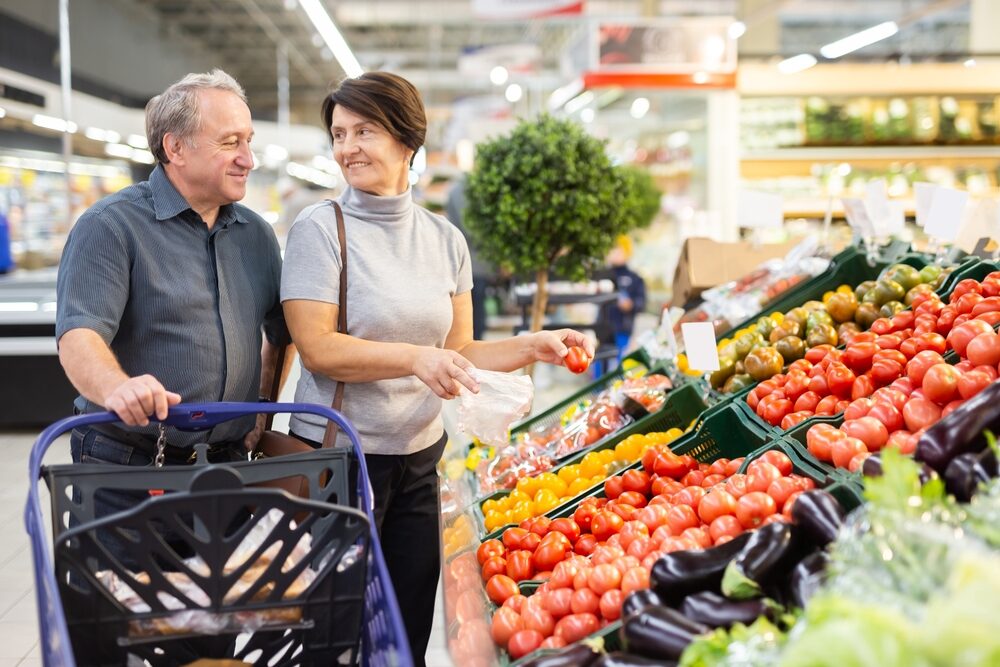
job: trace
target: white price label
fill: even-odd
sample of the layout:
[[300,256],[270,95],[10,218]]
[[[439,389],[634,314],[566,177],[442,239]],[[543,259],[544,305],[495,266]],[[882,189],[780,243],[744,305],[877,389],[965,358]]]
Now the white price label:
[[720,369],[720,364],[716,342],[714,326],[711,322],[698,322],[696,323],[683,323],[681,327],[689,368],[701,371],[715,371]]
[[740,227],[753,228],[780,228],[783,224],[784,215],[783,208],[783,199],[781,195],[774,194],[752,190],[739,190],[737,204],[737,219]]
[[957,239],[964,219],[966,205],[969,197],[968,192],[943,187],[939,187],[934,192],[929,213],[923,230],[929,235],[944,241],[952,242]]

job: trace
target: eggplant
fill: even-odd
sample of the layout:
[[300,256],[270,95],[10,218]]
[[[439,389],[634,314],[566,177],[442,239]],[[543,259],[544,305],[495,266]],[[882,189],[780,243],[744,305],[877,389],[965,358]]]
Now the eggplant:
[[762,599],[738,601],[729,600],[714,592],[705,591],[685,598],[680,611],[689,619],[712,628],[724,627],[728,628],[737,623],[749,625],[762,615],[769,615],[773,607]]
[[661,597],[653,589],[639,589],[629,594],[623,601],[621,614],[623,618],[643,610],[649,606],[666,606]]
[[821,548],[835,540],[844,519],[844,511],[838,501],[829,492],[819,489],[813,489],[800,494],[792,506],[791,514],[793,523],[800,528],[803,533],[810,538],[815,545]]
[[775,578],[785,575],[792,564],[801,558],[799,531],[797,527],[788,523],[778,522],[763,526],[752,532],[750,539],[745,547],[727,566],[723,576],[721,588],[723,595],[732,599],[741,600],[761,596],[765,585]]
[[707,590],[718,590],[726,568],[730,561],[740,553],[750,540],[750,533],[743,533],[725,544],[702,550],[689,550],[672,552],[664,555],[655,562],[650,573],[651,588],[668,604],[677,604],[687,595]]
[[986,447],[986,441],[982,434],[985,429],[990,428],[995,431],[1000,422],[997,418],[996,407],[1000,402],[1000,382],[993,382],[977,394],[928,429],[919,440],[914,455],[915,459],[926,463],[940,473],[944,472],[951,461],[959,455],[968,452],[980,452]]
[[676,667],[677,662],[672,660],[653,659],[622,652],[615,652],[604,655],[593,664],[592,667]]
[[708,632],[711,628],[691,621],[677,610],[667,607],[657,607],[649,606],[641,613],[626,618],[621,627],[620,634],[625,647],[630,653],[658,660],[678,660],[685,649],[697,636]]
[[578,643],[567,647],[556,653],[539,656],[521,664],[521,667],[590,667],[601,655],[586,644]]
[[789,596],[793,604],[803,609],[808,601],[823,583],[829,561],[829,557],[825,551],[817,551],[803,558],[793,569],[789,580]]
[[949,463],[943,475],[946,490],[954,496],[960,502],[969,502],[981,483],[985,483],[997,475],[997,458],[992,449],[987,449],[979,453],[966,452],[958,455]]

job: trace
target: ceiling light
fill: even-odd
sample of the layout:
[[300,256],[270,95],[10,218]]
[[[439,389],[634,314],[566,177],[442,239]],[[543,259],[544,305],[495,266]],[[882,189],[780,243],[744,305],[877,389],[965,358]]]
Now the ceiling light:
[[523,92],[522,88],[519,84],[513,83],[506,88],[505,97],[509,102],[514,103],[518,101],[522,98]]
[[136,134],[130,134],[127,139],[127,143],[134,148],[141,149],[148,149],[148,143],[146,137]]
[[507,82],[509,75],[508,70],[502,66],[497,65],[490,72],[490,79],[493,84],[499,86]]
[[85,131],[85,136],[90,139],[97,141],[101,141],[111,143],[119,143],[121,140],[121,136],[119,133],[109,130],[93,127],[88,127]]
[[37,126],[48,129],[60,132],[76,133],[77,129],[77,125],[71,121],[67,121],[60,118],[39,114],[35,114],[32,119],[32,123]]
[[585,123],[592,123],[595,117],[595,113],[594,109],[590,108],[586,108],[581,111],[580,114],[581,121]]
[[118,143],[108,143],[105,147],[105,153],[110,156],[124,158],[130,158],[133,150],[131,147]]
[[650,103],[648,99],[644,97],[639,97],[634,100],[631,106],[630,111],[631,116],[636,119],[642,119],[648,111],[650,107]]
[[337,27],[319,0],[299,0],[299,4],[305,12],[322,38],[333,54],[342,68],[349,77],[355,78],[361,75],[364,71],[360,64]]
[[565,110],[567,114],[572,114],[589,105],[593,101],[595,96],[592,91],[586,91],[565,103]]
[[800,54],[781,61],[777,66],[778,70],[784,74],[792,74],[803,71],[817,65],[817,59],[810,54]]
[[820,50],[821,55],[829,59],[835,59],[894,35],[899,31],[896,22],[888,21],[823,46]]
[[738,39],[744,35],[747,29],[745,24],[741,21],[735,21],[728,26],[727,32],[729,37],[734,40]]

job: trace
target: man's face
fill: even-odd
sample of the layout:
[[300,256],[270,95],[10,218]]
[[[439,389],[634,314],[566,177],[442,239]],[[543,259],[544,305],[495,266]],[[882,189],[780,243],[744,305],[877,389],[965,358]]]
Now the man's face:
[[193,207],[226,205],[243,199],[246,193],[247,178],[253,166],[253,158],[250,148],[253,132],[250,110],[235,93],[214,89],[199,91],[201,127],[189,140],[181,142],[180,159],[173,160],[175,173],[184,183]]

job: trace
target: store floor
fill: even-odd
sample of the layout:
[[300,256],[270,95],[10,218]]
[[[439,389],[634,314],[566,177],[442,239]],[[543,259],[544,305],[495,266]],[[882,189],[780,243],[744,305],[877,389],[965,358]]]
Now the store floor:
[[[23,514],[28,488],[28,455],[38,432],[29,431],[11,432],[0,432],[0,535],[4,536],[0,542],[0,667],[41,667],[42,663],[34,590],[34,575],[29,541],[24,528]],[[543,411],[591,380],[585,376],[574,376],[564,369],[538,365],[534,375],[536,390],[533,412]],[[447,651],[440,590],[434,627],[426,658],[428,667],[454,667]],[[53,444],[45,461],[49,464],[70,462],[68,435]],[[444,418],[450,433],[457,433],[454,406],[450,404],[445,409]],[[291,400],[298,373],[295,368],[280,399]],[[278,421],[277,428],[286,427]]]

